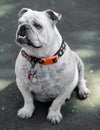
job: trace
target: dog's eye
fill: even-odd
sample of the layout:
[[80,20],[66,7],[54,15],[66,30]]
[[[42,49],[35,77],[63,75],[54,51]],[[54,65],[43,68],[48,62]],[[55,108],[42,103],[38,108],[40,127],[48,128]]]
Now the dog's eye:
[[40,24],[36,23],[34,23],[34,27],[38,29],[41,29],[42,27]]

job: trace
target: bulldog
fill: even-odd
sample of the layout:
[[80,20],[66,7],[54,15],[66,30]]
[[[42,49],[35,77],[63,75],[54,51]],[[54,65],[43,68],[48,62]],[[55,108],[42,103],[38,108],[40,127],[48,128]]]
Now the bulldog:
[[70,49],[66,42],[63,39],[58,30],[56,26],[57,22],[61,19],[62,15],[54,11],[49,9],[41,12],[39,11],[34,11],[30,9],[26,8],[22,8],[18,14],[19,18],[18,23],[18,28],[16,34],[16,40],[17,44],[21,47],[21,51],[20,51],[16,61],[15,68],[17,86],[23,97],[24,101],[24,105],[18,112],[18,117],[22,118],[26,118],[26,119],[31,117],[35,109],[34,102],[34,100],[38,100],[43,102],[52,101],[52,103],[50,107],[48,112],[47,119],[51,121],[53,123],[58,123],[62,120],[61,107],[65,101],[65,100],[70,98],[73,91],[77,86],[78,90],[78,91],[81,98],[85,98],[90,94],[90,90],[86,87],[86,84],[84,78],[84,66],[82,61],[78,55]]

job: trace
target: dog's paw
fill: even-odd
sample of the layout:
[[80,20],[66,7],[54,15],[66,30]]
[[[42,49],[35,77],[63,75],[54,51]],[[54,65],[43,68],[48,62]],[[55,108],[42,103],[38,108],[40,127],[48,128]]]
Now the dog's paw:
[[27,119],[31,117],[33,113],[34,109],[31,109],[27,108],[27,109],[24,107],[22,108],[18,111],[17,116],[20,118],[26,118]]
[[58,123],[56,124],[60,123],[60,122],[62,119],[63,118],[61,113],[59,112],[54,111],[50,111],[48,114],[47,119],[49,120],[54,124],[55,124]]
[[86,99],[91,93],[91,91],[87,88],[81,88],[79,91],[79,95],[81,99]]

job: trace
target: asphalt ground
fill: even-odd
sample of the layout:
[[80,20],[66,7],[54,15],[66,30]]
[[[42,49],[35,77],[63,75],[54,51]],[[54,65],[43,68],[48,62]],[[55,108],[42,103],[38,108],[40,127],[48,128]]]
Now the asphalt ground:
[[[0,130],[100,130],[100,0],[16,0],[0,0]],[[31,119],[25,120],[27,119],[19,119],[17,116],[17,110],[23,106],[23,100],[22,96],[18,90],[15,81],[14,67],[16,58],[20,49],[15,43],[15,35],[17,27],[17,22],[18,18],[17,15],[19,10],[24,7],[32,8],[34,10],[39,10],[41,11],[47,9],[52,9],[62,14],[62,18],[57,25],[60,32],[64,39],[68,44],[71,48],[73,50],[81,57],[84,62],[85,68],[85,77],[87,81],[87,85],[90,89],[92,93],[86,100],[80,100],[77,95],[76,91],[73,92],[70,100],[66,102],[62,109],[63,119],[59,125],[54,125],[47,121],[46,118],[48,111],[48,109],[51,103],[45,103],[35,102],[36,108],[35,112]]]

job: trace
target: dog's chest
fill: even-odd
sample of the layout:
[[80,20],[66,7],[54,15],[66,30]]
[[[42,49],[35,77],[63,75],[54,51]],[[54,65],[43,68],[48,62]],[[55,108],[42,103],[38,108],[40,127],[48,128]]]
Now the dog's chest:
[[[32,90],[35,91],[33,92],[38,94],[41,93],[43,95],[47,95],[53,97],[54,97],[62,91],[62,84],[63,86],[62,80],[62,76],[64,76],[65,70],[64,65],[65,67],[65,63],[62,63],[62,66],[64,67],[59,67],[59,65],[52,65],[46,66],[38,64],[33,68],[33,78],[29,80],[28,78],[29,85],[30,83],[29,87],[31,91]],[[28,71],[26,74],[27,76]]]

